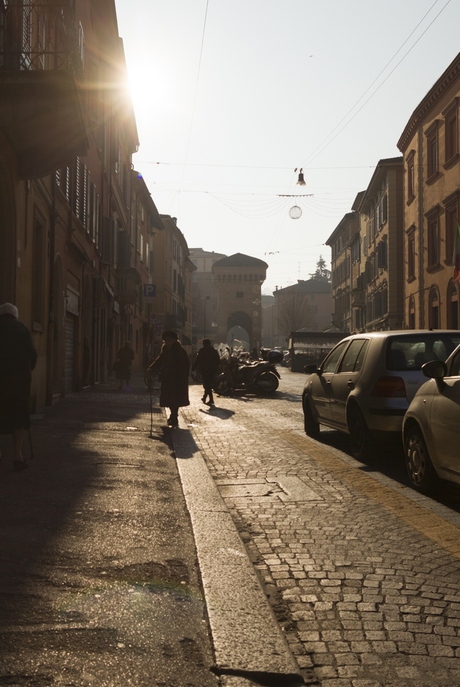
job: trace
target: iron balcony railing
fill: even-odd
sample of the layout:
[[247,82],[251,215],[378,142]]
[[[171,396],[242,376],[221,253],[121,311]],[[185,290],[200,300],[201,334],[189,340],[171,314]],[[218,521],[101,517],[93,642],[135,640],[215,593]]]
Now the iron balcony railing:
[[72,0],[0,0],[0,71],[68,70],[73,72],[77,77],[81,74],[83,66],[84,36],[82,27],[76,25]]

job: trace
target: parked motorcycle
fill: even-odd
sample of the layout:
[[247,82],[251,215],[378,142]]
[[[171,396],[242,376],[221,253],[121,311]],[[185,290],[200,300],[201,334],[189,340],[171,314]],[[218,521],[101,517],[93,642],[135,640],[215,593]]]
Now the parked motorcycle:
[[235,390],[243,390],[254,393],[274,393],[278,387],[280,376],[275,366],[282,358],[282,354],[278,351],[271,351],[268,355],[266,360],[259,360],[254,362],[248,361],[243,362],[236,356],[232,355],[220,373],[216,376],[213,387],[216,392],[220,395],[225,395]]

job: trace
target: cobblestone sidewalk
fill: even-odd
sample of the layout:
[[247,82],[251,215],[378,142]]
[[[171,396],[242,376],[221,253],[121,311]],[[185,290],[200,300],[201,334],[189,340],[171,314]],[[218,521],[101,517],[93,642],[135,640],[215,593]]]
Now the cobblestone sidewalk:
[[278,616],[292,650],[307,681],[313,675],[325,687],[460,687],[460,532],[456,518],[452,522],[427,507],[429,499],[413,498],[413,492],[384,482],[340,457],[338,452],[304,436],[298,406],[283,399],[219,398],[215,409],[199,405],[200,387],[191,387],[192,405],[182,411],[182,418],[189,427],[228,506]]

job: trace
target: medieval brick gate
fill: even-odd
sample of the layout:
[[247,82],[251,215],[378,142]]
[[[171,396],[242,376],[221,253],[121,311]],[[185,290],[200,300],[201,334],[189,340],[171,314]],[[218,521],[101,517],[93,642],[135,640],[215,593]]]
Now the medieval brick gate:
[[242,340],[250,351],[254,347],[260,349],[262,341],[262,326],[261,287],[266,277],[267,263],[257,258],[238,253],[218,260],[212,266],[214,282],[218,295],[217,324],[216,343],[222,342],[232,345],[235,339]]

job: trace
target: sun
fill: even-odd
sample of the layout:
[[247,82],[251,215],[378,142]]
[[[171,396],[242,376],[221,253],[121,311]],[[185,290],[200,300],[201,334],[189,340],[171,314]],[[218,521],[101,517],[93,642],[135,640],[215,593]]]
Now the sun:
[[129,89],[132,99],[135,112],[142,118],[153,112],[158,112],[171,97],[171,93],[173,89],[171,79],[167,69],[162,65],[161,70],[150,63],[146,64],[145,59],[133,62],[129,67],[128,72],[128,81]]

